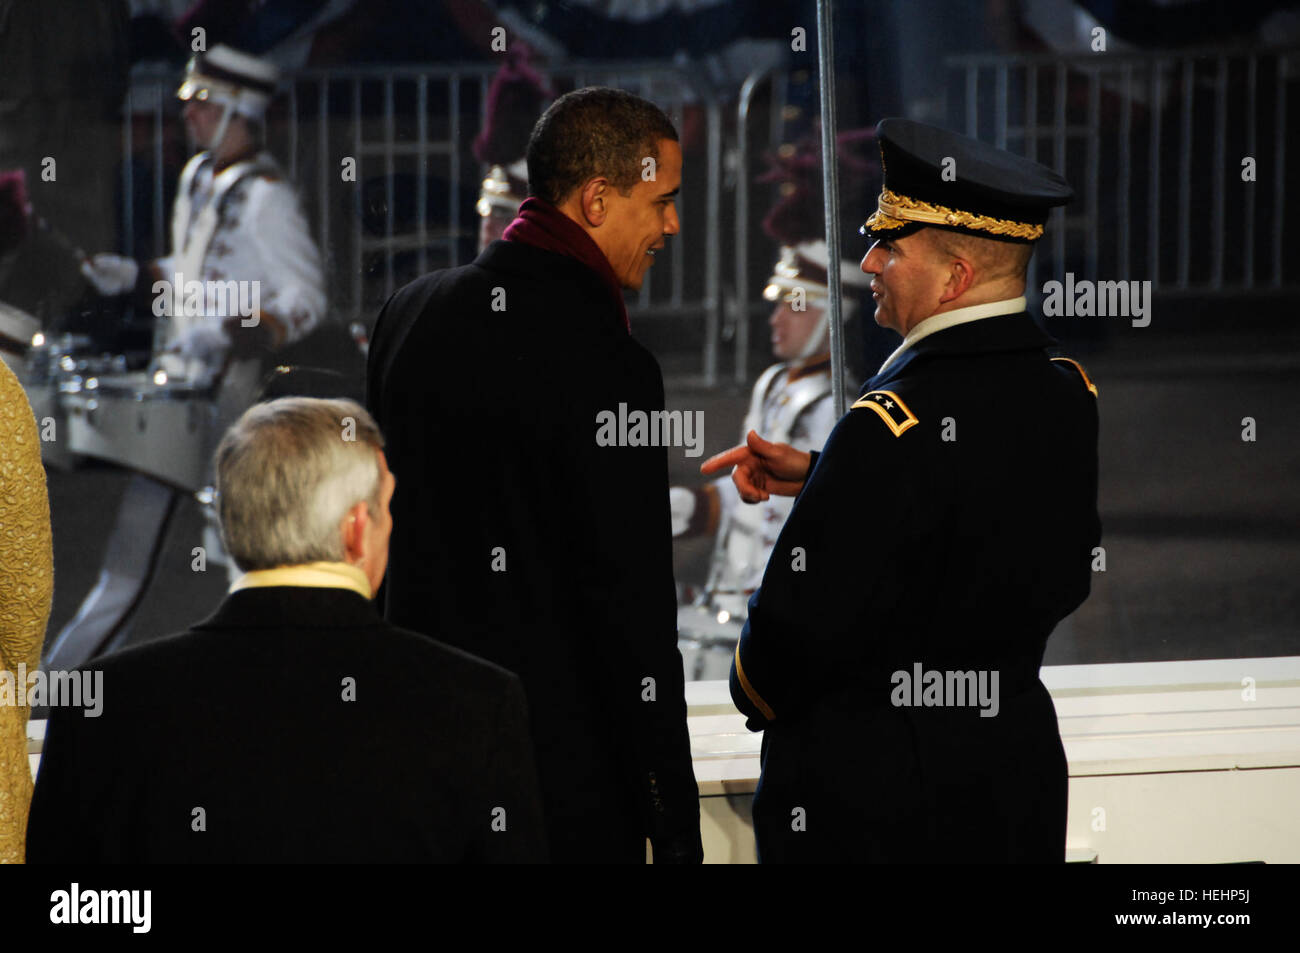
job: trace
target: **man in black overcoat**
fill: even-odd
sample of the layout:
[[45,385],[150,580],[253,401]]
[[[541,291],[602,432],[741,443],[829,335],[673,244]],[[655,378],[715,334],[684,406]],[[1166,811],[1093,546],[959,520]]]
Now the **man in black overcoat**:
[[391,523],[389,504],[395,483],[382,454],[383,438],[366,411],[353,401],[286,398],[254,406],[230,429],[216,455],[221,524],[228,551],[244,572],[215,614],[183,634],[139,645],[95,663],[103,675],[96,709],[52,707],[28,828],[28,861],[35,863],[114,863],[541,862],[547,859],[523,690],[516,675],[382,619],[369,600],[384,574]]
[[904,120],[884,120],[877,129],[886,177],[878,208],[863,230],[875,240],[861,266],[872,278],[877,321],[905,337],[839,422],[820,453],[804,454],[751,433],[748,443],[705,464],[711,471],[730,464],[743,497],[761,500],[771,493],[799,494],[751,606],[732,669],[732,695],[752,730],[765,730],[753,818],[761,861],[1061,862],[1064,857],[1068,776],[1052,700],[1037,676],[1047,640],[1056,624],[1085,600],[1098,541],[1096,389],[1078,363],[1048,353],[1054,343],[1025,311],[1025,268],[1051,208],[1071,199],[1068,183],[1044,167],[962,136]]
[[657,862],[701,860],[698,802],[687,733],[682,664],[677,650],[666,449],[642,428],[611,433],[597,425],[611,414],[620,421],[664,410],[663,378],[656,360],[631,334],[621,289],[638,289],[667,237],[679,231],[674,201],[681,177],[681,152],[673,126],[658,108],[625,92],[594,88],[567,93],[552,105],[534,127],[527,154],[530,195],[503,236],[467,266],[430,274],[397,291],[378,318],[369,355],[368,404],[389,437],[389,459],[401,483],[393,504],[396,525],[386,594],[389,621],[455,639],[456,645],[519,674],[526,690],[553,861],[643,863],[648,836]]

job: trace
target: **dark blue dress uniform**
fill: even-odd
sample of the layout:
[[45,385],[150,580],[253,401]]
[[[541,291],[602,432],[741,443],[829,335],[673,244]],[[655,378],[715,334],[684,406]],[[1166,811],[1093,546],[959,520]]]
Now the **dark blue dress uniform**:
[[[1096,392],[1081,365],[1049,354],[1054,341],[1023,310],[959,323],[924,336],[869,381],[814,462],[757,590],[732,668],[731,694],[751,730],[763,730],[762,775],[753,803],[760,861],[1061,862],[1064,856],[1068,777],[1054,706],[1037,676],[1047,640],[1056,624],[1084,601],[1090,589],[1093,548],[1098,545]],[[928,705],[900,688],[900,675],[928,672],[981,674],[996,700],[991,704]]]

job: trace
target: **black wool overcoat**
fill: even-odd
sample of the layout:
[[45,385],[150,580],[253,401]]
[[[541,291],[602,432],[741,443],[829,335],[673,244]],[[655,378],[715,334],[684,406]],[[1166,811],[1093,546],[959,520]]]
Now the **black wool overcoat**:
[[663,379],[656,359],[625,330],[616,301],[595,272],[570,257],[514,242],[497,241],[468,266],[429,274],[395,293],[377,321],[369,355],[367,400],[388,441],[387,460],[397,479],[385,608],[388,620],[458,646],[519,674],[526,689],[552,858],[557,861],[644,862],[646,836],[651,837],[657,861],[699,859],[698,799],[686,725],[682,663],[677,649],[666,449],[652,446],[604,445],[597,439],[600,414],[663,411]]
[[180,635],[149,642],[91,663],[102,672],[102,711],[94,718],[75,708],[52,708],[28,826],[29,863],[424,863],[545,862],[547,853],[522,688],[514,674],[386,622],[367,599],[348,589],[277,586],[236,590],[209,619]]

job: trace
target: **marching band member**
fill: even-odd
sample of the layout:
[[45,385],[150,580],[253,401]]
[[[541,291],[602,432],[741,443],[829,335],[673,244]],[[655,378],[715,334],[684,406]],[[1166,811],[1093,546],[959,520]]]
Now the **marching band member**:
[[[292,185],[264,145],[263,119],[279,79],[278,70],[267,62],[220,44],[191,58],[177,94],[189,134],[199,148],[181,173],[171,219],[171,255],[140,267],[132,258],[100,253],[84,263],[81,271],[101,294],[112,295],[133,291],[137,306],[150,308],[162,323],[155,330],[155,383],[172,379],[203,388],[215,385],[217,409],[210,444],[255,400],[273,352],[300,340],[322,323],[327,308],[321,257]],[[211,508],[207,508],[204,544],[212,559],[234,569],[225,557]]]
[[[147,300],[154,313],[166,318],[165,330],[154,338],[161,343],[158,364],[167,374],[202,386],[224,379],[223,418],[233,419],[250,401],[263,369],[259,356],[301,339],[323,320],[326,304],[321,258],[291,184],[263,145],[262,121],[280,75],[273,65],[220,44],[191,58],[178,94],[189,133],[200,149],[182,170],[172,215],[170,255],[141,269],[134,260],[113,254],[97,254],[83,265],[83,273],[102,294],[120,294],[137,288],[137,300]],[[238,302],[225,283],[232,281],[239,285]],[[201,282],[201,298],[192,293],[194,281]]]
[[528,48],[519,43],[494,77],[487,93],[485,125],[474,142],[474,155],[488,168],[476,207],[481,220],[478,247],[480,253],[494,240],[500,239],[505,229],[515,218],[518,208],[528,194],[526,153],[529,136],[536,121],[554,95],[545,78],[530,65]]
[[[789,148],[772,172],[760,181],[778,181],[780,198],[762,223],[765,233],[780,243],[780,255],[762,295],[775,305],[769,319],[773,354],[779,360],[761,374],[754,385],[741,436],[752,430],[801,449],[820,450],[836,422],[831,380],[829,325],[828,257],[819,187],[820,151],[810,142],[802,148]],[[706,588],[710,607],[739,622],[745,619],[749,595],[758,587],[773,546],[794,503],[791,498],[774,496],[754,506],[742,506],[731,479],[724,477],[697,489],[671,488],[670,493],[675,538],[718,533]],[[840,261],[841,282],[846,293],[842,312],[847,322],[859,307],[856,298],[869,287],[870,276],[861,273],[856,259]],[[867,176],[853,176],[854,165],[846,164],[845,195],[855,195],[855,188]],[[841,137],[841,151],[862,136],[848,132]]]

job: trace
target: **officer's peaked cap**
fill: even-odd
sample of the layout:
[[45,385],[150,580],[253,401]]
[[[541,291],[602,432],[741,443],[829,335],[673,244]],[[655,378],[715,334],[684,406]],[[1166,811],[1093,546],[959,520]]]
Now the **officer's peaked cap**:
[[877,125],[876,134],[883,170],[883,186],[876,210],[861,229],[872,240],[903,237],[924,227],[937,227],[981,237],[1023,243],[1038,241],[1051,210],[1072,200],[1075,192],[1061,175],[1044,165],[976,140],[940,128],[900,118],[886,118]]

